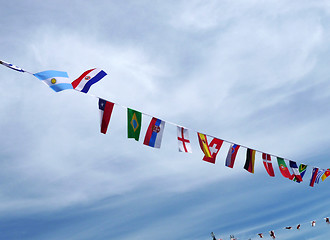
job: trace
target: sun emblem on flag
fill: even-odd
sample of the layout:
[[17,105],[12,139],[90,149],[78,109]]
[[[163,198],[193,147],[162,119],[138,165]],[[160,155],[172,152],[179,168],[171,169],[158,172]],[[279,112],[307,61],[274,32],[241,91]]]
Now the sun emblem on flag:
[[52,78],[51,81],[52,84],[55,84],[57,82],[55,78]]
[[134,112],[132,119],[130,123],[134,131],[134,132],[139,128],[139,124],[135,113]]
[[84,79],[87,81],[91,79],[91,77],[90,76],[86,76]]
[[160,131],[160,127],[155,125],[154,127],[153,125],[153,132],[159,133]]

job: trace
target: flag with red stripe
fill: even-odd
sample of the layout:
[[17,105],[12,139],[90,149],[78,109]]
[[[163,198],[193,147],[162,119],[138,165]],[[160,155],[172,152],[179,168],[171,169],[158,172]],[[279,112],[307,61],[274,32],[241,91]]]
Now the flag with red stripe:
[[226,159],[225,166],[232,168],[233,168],[237,153],[240,147],[240,145],[232,144],[231,145],[228,151],[228,153]]
[[144,141],[144,145],[145,145],[156,148],[160,148],[161,146],[162,137],[165,125],[165,122],[161,120],[154,117],[153,117],[150,123],[146,133]]
[[106,134],[110,120],[114,105],[114,103],[106,101],[106,100],[99,98],[99,106],[101,121],[101,133]]
[[246,154],[246,161],[244,167],[244,169],[251,173],[254,173],[254,171],[255,157],[256,151],[248,148]]
[[79,78],[78,78],[71,83],[73,88],[78,91],[82,92],[87,93],[92,85],[101,80],[103,77],[107,75],[103,70],[96,68],[85,71]]

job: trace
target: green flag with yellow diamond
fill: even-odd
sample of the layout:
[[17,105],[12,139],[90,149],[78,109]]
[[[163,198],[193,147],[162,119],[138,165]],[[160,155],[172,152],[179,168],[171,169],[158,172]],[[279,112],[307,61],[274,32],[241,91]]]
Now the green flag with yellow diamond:
[[128,138],[134,138],[137,142],[139,139],[139,137],[141,129],[141,122],[142,116],[141,112],[139,112],[129,108],[127,108],[127,112],[128,128]]

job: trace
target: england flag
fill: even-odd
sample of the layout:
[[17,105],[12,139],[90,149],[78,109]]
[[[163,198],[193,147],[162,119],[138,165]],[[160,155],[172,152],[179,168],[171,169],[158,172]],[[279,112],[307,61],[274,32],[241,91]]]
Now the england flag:
[[177,126],[177,135],[179,150],[181,152],[192,153],[192,150],[190,142],[189,137],[188,129],[185,129],[182,127]]

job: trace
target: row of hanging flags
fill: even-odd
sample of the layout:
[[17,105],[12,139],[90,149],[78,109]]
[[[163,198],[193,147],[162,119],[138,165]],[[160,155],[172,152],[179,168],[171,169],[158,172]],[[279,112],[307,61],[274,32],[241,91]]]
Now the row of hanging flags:
[[[233,169],[235,162],[237,153],[241,148],[246,148],[246,159],[244,169],[253,174],[256,157],[256,152],[261,153],[264,166],[269,176],[275,177],[272,161],[272,157],[276,158],[281,174],[285,177],[298,183],[302,182],[308,165],[302,164],[298,166],[296,162],[262,152],[205,134],[196,131],[200,147],[204,155],[203,160],[210,163],[215,164],[217,155],[223,143],[227,141],[230,145],[225,162],[225,166]],[[85,71],[82,75],[73,81],[70,80],[67,72],[51,70],[35,73],[29,72],[12,64],[0,60],[0,64],[17,71],[31,74],[55,91],[59,92],[64,90],[73,89],[87,94],[92,85],[96,83],[107,75],[103,70],[96,68]],[[152,117],[146,132],[144,139],[143,144],[155,148],[160,148],[163,134],[166,122],[158,118]],[[127,107],[127,133],[128,138],[132,138],[139,142],[143,115],[149,115]],[[115,103],[97,97],[99,109],[101,114],[101,125],[100,129],[101,133],[106,134]],[[170,123],[177,126],[177,132],[178,148],[180,152],[192,153],[191,143],[189,137],[189,130],[176,124]],[[320,178],[323,181],[330,176],[330,169],[325,169],[313,167],[309,185],[313,187],[316,182],[318,185]],[[292,174],[288,167],[286,161],[288,161]],[[213,139],[209,142],[208,137]]]
[[[268,234],[260,233],[256,234],[259,238],[263,238],[268,235],[273,239],[277,239],[276,238],[275,230],[272,230],[267,233]],[[298,224],[295,226],[287,226],[282,229],[288,230],[292,230],[296,229],[297,230],[301,230],[301,228],[302,224]],[[222,238],[218,239],[216,237],[214,233],[212,232],[211,231],[212,240],[223,240]],[[315,227],[316,225],[316,220],[312,220],[314,221],[310,221],[310,223],[309,223],[311,227]],[[324,218],[324,219],[327,224],[330,224],[330,222],[329,217]],[[237,239],[234,235],[230,235],[230,240],[237,240]]]

